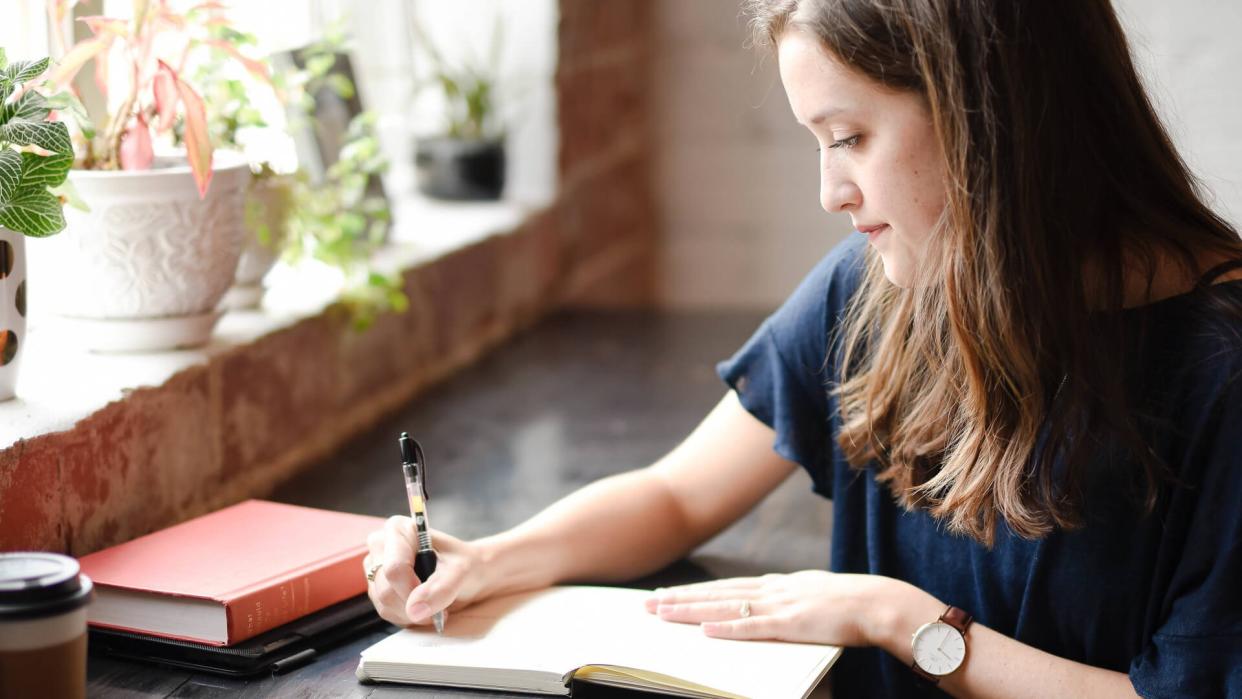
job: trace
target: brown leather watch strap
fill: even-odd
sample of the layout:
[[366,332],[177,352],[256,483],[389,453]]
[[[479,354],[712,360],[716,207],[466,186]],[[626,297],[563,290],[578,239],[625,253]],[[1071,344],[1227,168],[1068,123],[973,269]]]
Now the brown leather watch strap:
[[964,636],[973,619],[972,615],[964,610],[953,606],[949,606],[945,613],[941,615],[939,620],[955,628]]
[[939,677],[931,674],[925,671],[918,665],[917,661],[913,661],[910,668],[920,677],[925,681],[933,685],[938,684]]

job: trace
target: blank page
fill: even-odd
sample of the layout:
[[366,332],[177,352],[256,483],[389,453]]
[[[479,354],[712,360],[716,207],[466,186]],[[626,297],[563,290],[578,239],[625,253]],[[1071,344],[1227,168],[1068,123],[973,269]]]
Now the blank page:
[[[389,679],[393,667],[415,664],[421,668],[455,666],[469,671],[478,681],[471,686],[519,687],[508,682],[529,670],[547,674],[538,682],[562,682],[566,674],[586,665],[625,667],[646,672],[624,673],[637,679],[648,673],[658,673],[729,694],[756,698],[806,696],[839,655],[839,647],[760,641],[733,641],[706,637],[698,626],[665,622],[643,609],[649,591],[607,587],[563,586],[491,600],[449,615],[443,638],[430,629],[404,630],[363,651],[363,662],[368,674],[376,679]],[[423,671],[408,666],[400,679],[412,680]],[[485,668],[500,669],[497,673],[486,672]],[[588,680],[593,671],[580,674]]]

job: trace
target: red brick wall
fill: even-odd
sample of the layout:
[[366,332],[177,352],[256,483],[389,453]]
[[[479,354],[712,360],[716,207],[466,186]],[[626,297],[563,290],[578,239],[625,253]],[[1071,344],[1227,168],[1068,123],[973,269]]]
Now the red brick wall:
[[563,234],[578,263],[570,287],[570,302],[576,305],[607,306],[649,305],[654,295],[657,237],[651,180],[651,145],[647,83],[654,36],[652,0],[561,0],[557,81],[561,146],[559,161],[561,181],[557,206]]

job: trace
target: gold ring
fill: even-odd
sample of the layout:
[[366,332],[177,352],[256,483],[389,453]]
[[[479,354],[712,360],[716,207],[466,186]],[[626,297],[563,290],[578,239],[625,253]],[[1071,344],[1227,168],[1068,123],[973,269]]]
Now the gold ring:
[[740,610],[740,618],[748,618],[751,614],[751,606],[749,600],[746,600],[741,603]]
[[366,575],[366,579],[370,582],[374,582],[375,576],[378,571],[383,565],[382,563],[378,563],[373,565],[367,570]]

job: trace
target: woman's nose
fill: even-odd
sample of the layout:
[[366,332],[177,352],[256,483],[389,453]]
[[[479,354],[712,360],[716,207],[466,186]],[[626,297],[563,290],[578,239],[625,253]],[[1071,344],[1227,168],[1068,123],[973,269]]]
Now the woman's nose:
[[826,174],[821,178],[820,193],[821,207],[828,213],[837,213],[860,207],[862,198],[861,191],[851,180],[831,177]]

